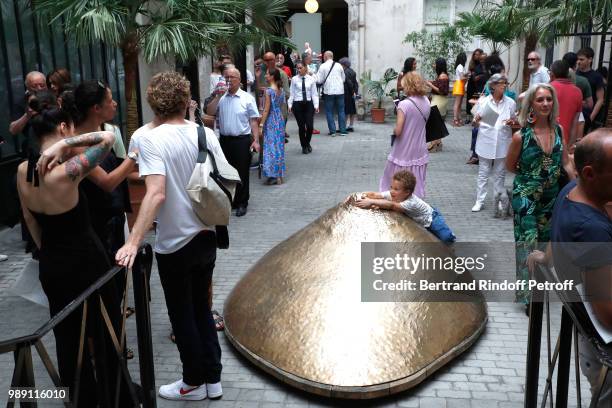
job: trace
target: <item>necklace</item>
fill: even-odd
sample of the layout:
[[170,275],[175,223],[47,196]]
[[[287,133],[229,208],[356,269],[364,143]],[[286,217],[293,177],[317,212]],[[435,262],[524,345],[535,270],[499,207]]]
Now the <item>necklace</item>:
[[553,130],[549,128],[548,135],[548,139],[546,144],[546,146],[542,140],[544,137],[539,136],[534,127],[533,131],[535,136],[536,142],[544,154],[548,156],[552,154],[553,147],[554,141],[554,132]]
[[553,130],[549,128],[547,148],[545,148],[537,133],[534,127],[533,131],[535,136],[536,142],[542,151],[543,155],[541,165],[543,170],[547,171],[551,168],[553,164],[552,153],[554,141],[554,134]]

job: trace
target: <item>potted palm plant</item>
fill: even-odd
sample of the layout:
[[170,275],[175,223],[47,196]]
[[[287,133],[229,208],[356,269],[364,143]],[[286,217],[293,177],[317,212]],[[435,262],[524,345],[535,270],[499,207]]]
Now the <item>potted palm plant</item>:
[[[125,100],[127,108],[127,132],[125,138],[128,143],[132,133],[140,126],[136,96],[137,77],[139,54],[148,63],[160,58],[174,58],[180,61],[186,61],[208,55],[220,44],[233,48],[240,48],[252,43],[269,44],[273,42],[292,47],[289,41],[273,34],[278,31],[278,19],[284,16],[287,11],[287,0],[234,0],[221,2],[217,0],[201,0],[197,2],[189,0],[179,0],[163,2],[153,2],[146,0],[100,0],[93,2],[79,2],[72,0],[33,0],[34,10],[43,25],[56,21],[61,23],[61,29],[80,45],[102,42],[106,45],[118,48],[122,52],[125,86]],[[142,181],[132,180],[129,185],[133,211],[137,214],[145,189]]]
[[365,90],[365,92],[374,98],[374,105],[371,109],[372,121],[374,123],[384,123],[385,111],[383,104],[384,97],[389,95],[386,91],[388,84],[397,78],[398,74],[393,68],[388,68],[381,79],[377,80],[373,80],[371,77],[371,71],[365,72],[362,76],[360,81]]

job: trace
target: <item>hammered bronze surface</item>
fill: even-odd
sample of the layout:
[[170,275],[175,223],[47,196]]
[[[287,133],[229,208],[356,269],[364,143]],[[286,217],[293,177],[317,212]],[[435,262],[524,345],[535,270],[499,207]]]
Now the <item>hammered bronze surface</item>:
[[[227,336],[234,346],[251,361],[283,382],[312,393],[332,397],[363,399],[381,397],[413,387],[465,350],[478,338],[487,321],[486,303],[480,294],[471,302],[427,302],[427,296],[416,294],[413,302],[361,303],[361,242],[403,242],[414,249],[423,243],[440,242],[435,252],[450,255],[449,249],[426,230],[404,216],[385,211],[360,209],[346,202],[329,210],[318,219],[272,249],[257,262],[238,283],[227,298],[224,311]],[[424,274],[448,274],[451,280],[454,272],[428,271]]]

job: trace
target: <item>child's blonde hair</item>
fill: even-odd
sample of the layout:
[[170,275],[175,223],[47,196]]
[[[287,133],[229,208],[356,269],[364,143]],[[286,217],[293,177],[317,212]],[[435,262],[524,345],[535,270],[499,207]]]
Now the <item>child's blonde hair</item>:
[[414,191],[416,184],[416,178],[413,173],[408,170],[400,170],[393,175],[393,179],[401,183],[404,189],[404,190],[408,191],[412,193]]

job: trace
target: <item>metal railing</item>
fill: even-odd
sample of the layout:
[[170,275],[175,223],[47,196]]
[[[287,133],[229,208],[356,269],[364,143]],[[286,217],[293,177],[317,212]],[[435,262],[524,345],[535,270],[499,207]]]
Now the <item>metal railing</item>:
[[[576,393],[576,406],[581,408],[581,375],[578,336],[581,335],[590,345],[593,351],[602,365],[598,381],[598,385],[592,395],[590,407],[597,407],[601,393],[605,385],[607,375],[612,365],[612,348],[604,344],[593,325],[583,303],[575,301],[579,295],[575,292],[571,297],[568,293],[561,291],[554,291],[562,303],[561,322],[559,334],[553,351],[551,341],[549,292],[540,293],[532,290],[532,301],[530,305],[528,342],[524,406],[528,408],[534,408],[538,406],[538,389],[543,318],[544,310],[546,310],[547,348],[547,372],[545,388],[540,407],[545,408],[548,402],[550,407],[567,408],[568,398],[572,343],[573,337]],[[536,272],[537,281],[558,282],[559,280],[554,271],[547,267],[541,265]],[[553,405],[553,388],[552,379],[556,368],[557,378],[555,401]],[[541,299],[543,294],[544,301],[533,301],[533,299]]]
[[[73,393],[71,401],[64,400],[65,407],[73,407],[77,405],[80,383],[79,375],[83,364],[84,349],[87,345],[86,330],[87,320],[97,313],[99,324],[94,329],[95,336],[110,336],[113,346],[112,351],[118,363],[117,373],[111,373],[103,367],[107,357],[104,348],[94,351],[93,360],[100,364],[94,364],[97,383],[112,384],[114,380],[115,401],[108,401],[108,395],[104,395],[99,402],[100,407],[119,407],[119,398],[122,381],[127,385],[132,406],[151,408],[156,407],[153,352],[152,346],[149,301],[150,293],[148,282],[152,265],[152,247],[147,243],[140,248],[131,272],[132,276],[136,319],[139,364],[141,385],[139,386],[132,381],[127,365],[125,354],[125,314],[129,273],[125,268],[115,266],[97,280],[75,299],[32,334],[0,342],[0,354],[13,352],[15,363],[10,388],[24,388],[35,387],[35,382],[32,355],[32,346],[36,349],[49,376],[56,388],[69,385],[62,383],[58,372],[41,339],[82,305],[82,311],[79,346],[75,383],[71,384]],[[103,287],[122,272],[126,274],[126,288],[123,293],[123,306],[120,333],[116,333],[100,292]],[[33,402],[20,402],[21,406],[36,407],[38,403]],[[13,407],[16,401],[9,399],[6,407]]]

